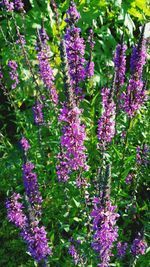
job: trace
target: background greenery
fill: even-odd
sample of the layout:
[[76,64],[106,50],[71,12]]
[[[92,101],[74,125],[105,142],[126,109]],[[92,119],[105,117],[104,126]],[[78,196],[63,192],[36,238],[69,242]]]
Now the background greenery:
[[[83,193],[74,186],[74,176],[66,186],[57,182],[55,167],[56,156],[59,151],[59,144],[60,132],[57,121],[57,116],[50,103],[44,114],[45,118],[49,123],[49,127],[41,127],[42,142],[39,142],[38,128],[33,123],[32,107],[37,90],[36,85],[33,83],[31,73],[21,49],[15,42],[17,38],[13,19],[2,10],[0,16],[0,59],[3,66],[5,83],[7,90],[6,94],[0,89],[0,117],[1,121],[0,146],[1,155],[0,166],[1,171],[0,176],[0,238],[1,242],[0,255],[0,266],[17,267],[34,266],[33,260],[26,252],[26,246],[19,236],[16,228],[8,222],[6,216],[5,201],[8,195],[14,190],[23,194],[24,192],[22,180],[22,154],[18,142],[23,134],[28,138],[32,147],[29,153],[29,158],[35,164],[41,192],[44,200],[43,207],[43,223],[46,227],[50,244],[54,255],[49,259],[51,267],[70,267],[74,265],[67,251],[69,244],[68,240],[71,236],[82,239],[81,253],[84,252],[89,260],[86,266],[96,267],[96,256],[91,248],[90,241],[91,232],[87,230],[89,222],[88,218],[92,207],[84,208]],[[147,27],[146,34],[150,38],[148,31],[148,24],[150,16],[150,1],[141,0],[113,1],[82,0],[75,1],[82,17],[77,25],[82,29],[82,36],[87,40],[89,28],[93,26],[95,43],[93,55],[95,64],[95,76],[83,86],[85,98],[82,104],[84,111],[82,120],[86,124],[87,138],[86,145],[88,150],[90,170],[86,176],[91,186],[89,191],[91,198],[94,194],[96,170],[99,165],[99,156],[96,148],[97,142],[96,132],[97,128],[97,121],[101,113],[101,102],[100,89],[105,85],[111,85],[114,70],[113,61],[113,56],[116,45],[120,42],[123,32],[125,42],[128,46],[127,55],[127,65],[129,70],[129,59],[132,45],[138,41],[140,30],[140,26],[146,23]],[[121,113],[118,119],[118,134],[109,149],[108,154],[108,160],[112,166],[112,200],[118,194],[117,203],[121,217],[118,222],[120,229],[120,237],[125,241],[130,242],[135,233],[135,229],[140,229],[144,226],[147,243],[150,237],[148,220],[149,190],[148,186],[150,165],[137,170],[135,162],[136,150],[137,145],[145,143],[150,144],[150,104],[148,100],[140,112],[136,115],[129,133],[127,148],[123,163],[122,156],[124,144],[120,140],[120,134],[127,126],[127,117]],[[57,1],[59,16],[59,30],[56,24],[55,15],[49,1],[25,0],[26,13],[24,18],[15,11],[15,17],[21,32],[26,38],[26,50],[40,88],[45,91],[38,75],[38,65],[35,48],[36,40],[36,30],[41,27],[43,17],[45,27],[50,39],[49,43],[51,48],[51,63],[55,73],[55,83],[62,101],[64,97],[59,46],[60,39],[63,35],[65,26],[64,18],[69,1]],[[9,79],[7,63],[9,59],[16,60],[19,65],[19,75],[20,83],[16,90],[12,92],[10,88],[11,83]],[[137,195],[136,207],[133,211],[132,198],[134,189],[125,184],[124,180],[131,169],[137,172],[140,178]],[[150,254],[148,249],[146,254],[138,259],[136,266],[145,267],[150,263]],[[148,89],[150,82],[150,68],[149,64],[150,52],[148,50],[148,59],[144,74],[148,81]],[[112,266],[129,266],[129,254],[122,264],[114,257]],[[88,59],[89,48],[87,43],[86,59]],[[118,180],[120,180],[121,188],[118,193]]]

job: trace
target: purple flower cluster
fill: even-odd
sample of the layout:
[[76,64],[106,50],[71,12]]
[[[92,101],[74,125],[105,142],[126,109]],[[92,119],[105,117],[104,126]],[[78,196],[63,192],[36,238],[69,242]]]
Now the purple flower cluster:
[[14,9],[14,3],[8,0],[2,0],[0,3],[6,8],[7,12],[12,12]]
[[42,197],[39,191],[38,186],[37,176],[36,173],[33,172],[34,166],[34,164],[30,162],[28,162],[23,165],[23,177],[24,185],[29,202],[31,205],[35,213],[35,216],[37,216],[41,215],[41,209]]
[[[48,241],[46,235],[47,234],[45,228],[40,226],[39,225],[41,213],[41,208],[42,198],[38,188],[37,175],[32,171],[34,166],[31,162],[27,162],[27,163],[23,165],[23,169],[24,177],[23,175],[24,184],[26,192],[26,196],[28,197],[28,218],[23,212],[24,207],[20,201],[21,197],[20,194],[15,193],[11,196],[9,200],[6,201],[7,214],[8,220],[15,224],[21,231],[21,235],[24,240],[28,246],[28,250],[33,258],[38,262],[46,259],[48,255],[51,255],[51,250],[48,245]],[[28,140],[23,140],[23,147],[27,145],[26,142]]]
[[17,61],[11,60],[9,60],[8,65],[10,67],[11,71],[9,73],[10,77],[15,83],[10,86],[12,87],[10,88],[15,89],[17,85],[19,82],[17,71],[18,66],[16,62]]
[[102,206],[100,198],[94,198],[93,202],[94,204],[94,208],[92,212],[91,211],[91,215],[93,218],[93,229],[95,232],[93,238],[94,238],[94,242],[92,244],[93,249],[99,254],[101,261],[101,263],[97,265],[100,267],[109,267],[110,257],[113,255],[112,252],[113,243],[117,240],[118,234],[118,227],[116,226],[116,222],[119,215],[115,210],[116,210],[116,206],[113,206],[110,201],[106,201],[104,206]]
[[143,39],[141,44],[137,46],[137,45],[133,48],[130,62],[130,66],[132,75],[136,76],[139,80],[140,79],[142,75],[143,67],[145,65],[146,61],[146,44],[145,46],[146,41],[144,40]]
[[102,149],[105,149],[107,143],[110,143],[115,134],[115,114],[116,108],[115,104],[113,100],[110,96],[110,89],[106,88],[103,88],[102,91],[102,99],[103,113],[101,117],[98,122],[98,138],[100,142],[100,146],[104,148]]
[[123,110],[127,113],[130,118],[132,118],[135,114],[136,111],[139,110],[146,98],[146,92],[145,90],[143,81],[139,80],[136,80],[132,78],[129,81],[126,92],[125,92],[121,95],[121,99],[123,102],[122,106]]
[[125,181],[126,184],[131,184],[133,180],[134,176],[134,174],[133,173],[129,173],[126,178]]
[[68,176],[71,171],[76,171],[80,169],[85,170],[89,169],[88,168],[86,161],[86,157],[85,152],[86,149],[84,145],[84,141],[86,137],[85,132],[85,126],[81,124],[80,117],[80,115],[82,111],[77,107],[69,108],[65,105],[61,110],[60,116],[59,117],[59,121],[65,123],[65,125],[62,130],[63,135],[61,137],[61,146],[63,150],[63,153],[58,154],[59,161],[59,165],[58,163],[57,170],[58,180],[61,181],[66,181],[70,178]]
[[66,28],[66,32],[64,37],[68,62],[70,79],[71,85],[76,95],[80,94],[81,90],[79,86],[79,82],[85,78],[85,68],[84,66],[85,62],[84,55],[85,51],[85,47],[84,40],[80,36],[81,29],[74,26],[74,24],[79,18],[80,17],[78,12],[74,3],[73,2],[67,12],[70,18],[67,18],[67,22],[70,23],[70,21],[74,21],[73,25],[69,26]]
[[145,167],[148,163],[148,159],[149,149],[147,145],[145,144],[143,144],[143,147],[138,146],[136,150],[137,152],[136,157],[136,161],[138,165],[145,165]]
[[44,121],[42,109],[43,109],[43,104],[39,101],[37,100],[35,104],[32,109],[33,109],[34,118],[34,122],[36,125],[40,125],[43,124]]
[[76,23],[80,18],[81,17],[79,12],[77,11],[75,3],[72,1],[71,2],[69,9],[67,11],[67,18],[65,20],[67,23],[72,24]]
[[25,137],[22,137],[20,141],[20,144],[22,148],[25,152],[29,150],[31,146],[30,145],[28,141]]
[[27,225],[27,218],[25,214],[23,212],[24,207],[20,201],[21,197],[20,194],[14,193],[13,194],[10,198],[10,199],[6,201],[7,215],[8,220],[14,224],[19,228],[22,229],[26,227]]
[[133,242],[131,248],[131,253],[134,255],[132,256],[143,255],[145,254],[145,249],[146,251],[147,246],[146,242],[140,237],[136,238],[133,240]]
[[24,4],[22,0],[13,0],[15,9],[18,11],[24,11]]
[[77,265],[80,261],[80,256],[77,251],[74,245],[70,245],[68,251],[69,255],[70,254],[74,261],[75,265]]
[[32,257],[38,262],[39,262],[47,258],[48,255],[51,255],[51,250],[48,245],[48,241],[46,236],[47,234],[45,229],[42,225],[42,228],[35,224],[35,225],[30,227],[30,230],[26,231],[27,230],[22,231],[21,235],[26,242],[28,246],[28,250],[31,254]]
[[54,85],[54,78],[53,71],[51,67],[49,62],[50,50],[49,46],[47,44],[47,40],[49,39],[43,27],[40,31],[39,34],[39,39],[37,43],[38,56],[39,66],[39,70],[40,76],[42,80],[45,85],[49,90],[52,101],[56,106],[58,103],[58,95],[56,89]]
[[117,244],[117,255],[120,259],[121,258],[125,256],[128,245],[126,242],[120,242],[120,240]]
[[122,86],[123,86],[125,78],[126,64],[126,57],[125,53],[127,48],[127,46],[123,44],[118,44],[116,48],[116,49],[114,57],[114,63],[115,67],[116,77],[115,83],[116,83],[117,90]]
[[128,84],[126,91],[121,95],[122,105],[123,110],[127,113],[130,118],[132,118],[135,114],[137,110],[139,110],[142,105],[146,99],[146,92],[144,83],[142,80],[142,76],[143,66],[145,65],[146,61],[146,50],[145,41],[142,36],[142,38],[139,43],[139,45],[134,47],[132,53],[130,62],[131,70],[131,77]]

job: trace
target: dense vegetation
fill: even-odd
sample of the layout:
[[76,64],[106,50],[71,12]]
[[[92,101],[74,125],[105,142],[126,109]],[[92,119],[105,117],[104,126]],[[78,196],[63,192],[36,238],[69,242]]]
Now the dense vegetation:
[[42,266],[63,267],[80,266],[93,267],[97,266],[104,267],[110,266],[123,267],[132,266],[147,267],[150,261],[150,255],[148,245],[150,240],[149,209],[150,153],[150,105],[149,101],[150,73],[150,2],[145,0],[109,1],[82,0],[77,1],[1,0],[0,5],[1,20],[0,29],[0,99],[1,103],[0,164],[1,169],[0,186],[1,207],[0,238],[1,242],[0,255],[0,266],[13,267]]

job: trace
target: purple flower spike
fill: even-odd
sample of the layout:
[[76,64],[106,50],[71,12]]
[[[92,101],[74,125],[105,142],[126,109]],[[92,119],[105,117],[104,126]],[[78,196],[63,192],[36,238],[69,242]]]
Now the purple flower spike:
[[74,245],[70,245],[68,251],[69,255],[70,254],[74,261],[75,265],[77,265],[80,261],[80,256],[77,251]]
[[49,39],[43,26],[39,32],[39,39],[37,42],[38,59],[39,63],[39,70],[40,76],[47,89],[49,90],[51,99],[55,106],[56,105],[58,104],[58,95],[56,89],[54,85],[54,78],[53,71],[50,65],[49,61],[50,53],[50,49],[47,43],[48,38]]
[[110,89],[106,88],[103,88],[102,91],[102,99],[103,113],[101,117],[98,122],[98,138],[100,142],[100,148],[101,146],[104,150],[106,148],[106,144],[111,142],[111,141],[115,134],[115,115],[116,107],[113,101],[110,97]]
[[34,259],[38,262],[39,262],[46,259],[48,255],[50,255],[52,254],[51,250],[48,245],[48,241],[46,236],[47,234],[44,227],[42,226],[43,227],[36,226],[34,226],[30,228],[30,231],[23,231],[21,234],[21,235],[26,242],[28,246],[28,250],[31,254]]
[[28,141],[25,137],[22,137],[20,141],[21,146],[22,148],[25,152],[29,150],[31,146],[30,145]]
[[20,194],[14,193],[13,194],[10,198],[10,199],[6,201],[7,215],[9,221],[13,223],[18,227],[21,229],[25,228],[27,225],[27,218],[25,214],[23,212],[24,207],[23,206],[20,202],[21,197]]
[[32,207],[33,207],[37,216],[41,215],[41,209],[42,197],[39,191],[37,177],[36,173],[33,172],[34,166],[35,165],[30,162],[28,162],[23,165],[23,177],[24,185],[26,192],[26,194]]
[[14,89],[16,88],[19,82],[17,70],[18,66],[16,62],[17,61],[11,60],[8,62],[8,66],[10,67],[11,71],[9,73],[10,77],[15,83],[11,85],[11,88]]
[[2,0],[1,2],[4,7],[6,8],[7,12],[12,12],[14,9],[14,3],[9,1],[10,0]]
[[[86,137],[85,132],[85,126],[81,124],[80,117],[81,112],[82,112],[78,107],[74,107],[71,109],[65,106],[61,109],[61,112],[59,118],[60,121],[65,123],[65,125],[62,130],[61,142],[61,146],[63,151],[61,159],[61,154],[59,154],[59,158],[60,162],[57,167],[57,171],[58,179],[62,181],[64,180],[64,181],[68,180],[70,171],[76,171],[81,169],[87,171],[88,167],[86,163],[86,159],[84,141]],[[62,173],[63,177],[60,177]]]
[[134,176],[134,174],[133,173],[129,173],[126,178],[125,181],[125,183],[129,185],[130,184],[132,183]]
[[146,62],[146,50],[145,41],[143,37],[144,30],[143,29],[141,38],[138,45],[134,47],[132,52],[130,64],[131,70],[131,75],[126,91],[121,95],[122,105],[122,109],[127,113],[130,118],[132,118],[141,107],[146,99],[146,85],[142,80],[142,74],[143,68]]
[[132,244],[131,249],[131,253],[134,255],[132,256],[143,255],[145,254],[145,249],[146,251],[147,246],[146,242],[140,237],[136,238],[135,238]]
[[76,23],[80,18],[81,17],[79,12],[78,12],[75,4],[72,0],[69,8],[67,11],[67,18],[65,20],[67,23],[72,24]]
[[149,150],[148,146],[145,144],[143,144],[143,147],[138,146],[136,151],[137,151],[136,157],[136,161],[138,165],[143,165],[147,166],[148,162]]
[[43,104],[38,101],[37,100],[34,106],[33,105],[34,120],[34,121],[36,125],[40,125],[43,124],[44,121],[42,109],[43,109]]
[[121,258],[125,256],[128,245],[126,242],[118,242],[117,245],[117,254],[119,258]]
[[123,44],[118,44],[116,48],[115,54],[114,56],[114,60],[116,76],[116,84],[117,90],[122,86],[123,86],[125,78],[126,64],[126,57],[125,53],[127,48],[127,46]]
[[14,6],[17,11],[24,11],[24,4],[22,0],[14,0]]
[[116,206],[112,206],[111,202],[110,201],[106,201],[105,206],[101,206],[101,201],[99,198],[95,198],[93,202],[94,206],[94,208],[92,212],[91,211],[91,215],[93,218],[93,225],[94,237],[93,235],[94,240],[92,244],[93,249],[98,253],[101,259],[101,263],[97,265],[100,267],[105,267],[109,266],[110,258],[110,257],[114,255],[112,253],[113,243],[117,240],[118,234],[118,227],[116,226],[116,222],[119,215],[115,210],[116,210]]

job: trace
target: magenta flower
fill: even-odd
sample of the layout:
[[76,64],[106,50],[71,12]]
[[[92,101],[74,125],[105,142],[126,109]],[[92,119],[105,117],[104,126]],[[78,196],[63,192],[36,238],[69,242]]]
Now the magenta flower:
[[33,226],[32,226],[29,231],[22,231],[21,235],[22,237],[26,242],[28,246],[28,250],[31,254],[32,257],[38,262],[39,262],[46,259],[48,255],[51,255],[51,250],[48,245],[48,241],[46,236],[47,234],[44,227],[40,227],[37,225]]
[[7,215],[8,220],[14,224],[19,228],[21,229],[25,228],[28,224],[28,221],[26,216],[23,212],[24,207],[20,201],[21,197],[20,194],[14,193],[13,194],[10,198],[10,199],[6,201]]
[[101,146],[104,150],[106,147],[107,143],[110,143],[115,134],[115,115],[116,107],[114,102],[110,96],[110,89],[106,88],[103,88],[102,91],[102,100],[103,112],[101,117],[98,122],[98,138],[100,142],[100,148]]
[[125,256],[128,245],[126,242],[120,242],[120,240],[117,244],[117,254],[119,258],[121,258]]
[[[84,141],[86,137],[85,132],[85,126],[81,124],[80,115],[82,111],[77,107],[71,108],[66,107],[68,106],[64,106],[61,110],[60,116],[59,117],[59,121],[64,123],[65,124],[63,128],[62,127],[61,146],[63,154],[61,159],[61,154],[59,154],[59,158],[60,162],[57,167],[57,171],[58,179],[62,181],[65,181],[69,179],[69,173],[72,171],[76,171],[81,169],[86,171],[88,168],[86,161],[86,155],[85,153],[86,149],[84,145]],[[62,173],[62,178],[61,176]]]
[[20,141],[21,146],[22,148],[25,152],[29,150],[31,146],[30,145],[28,141],[25,137],[22,137]]
[[9,60],[8,65],[11,70],[10,72],[9,70],[9,74],[12,81],[14,82],[11,86],[12,89],[15,89],[17,86],[19,82],[17,70],[18,66],[16,62],[17,61],[11,60]]
[[125,53],[127,48],[127,46],[123,44],[118,44],[116,48],[116,49],[114,57],[114,63],[115,67],[116,77],[115,83],[116,83],[117,90],[122,86],[123,86],[125,78],[126,64],[126,57]]
[[142,147],[138,146],[136,150],[137,152],[136,157],[136,161],[138,165],[143,165],[147,166],[148,162],[149,150],[148,146],[145,144],[144,143]]
[[33,109],[34,118],[34,122],[36,125],[40,125],[43,124],[44,120],[43,115],[43,110],[42,112],[43,106],[43,105],[40,101],[36,101],[36,102],[32,109]]
[[91,213],[91,217],[93,217],[93,231],[95,232],[93,238],[94,240],[92,244],[93,249],[99,254],[101,261],[101,263],[97,265],[100,267],[108,267],[110,262],[110,257],[114,255],[112,253],[113,243],[117,240],[118,234],[118,227],[116,226],[116,222],[119,216],[119,214],[115,211],[117,206],[113,206],[110,201],[106,201],[104,206],[102,206],[100,198],[94,198],[93,202],[94,206],[93,210]]
[[56,105],[58,104],[58,95],[56,89],[54,85],[54,78],[53,71],[50,65],[49,61],[50,53],[50,49],[47,43],[48,38],[49,39],[44,28],[42,27],[39,33],[39,39],[37,42],[38,59],[39,63],[39,70],[40,76],[47,89],[49,90],[52,102]]
[[146,251],[147,246],[146,242],[140,237],[138,237],[134,239],[131,247],[131,253],[134,255],[132,256],[143,255],[145,254],[145,249]]

